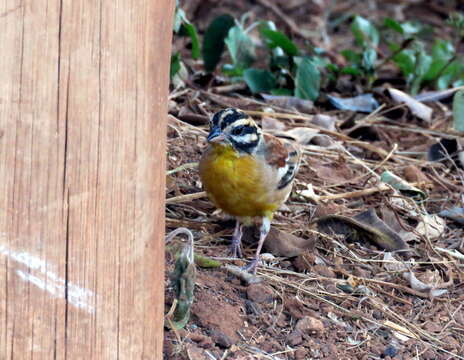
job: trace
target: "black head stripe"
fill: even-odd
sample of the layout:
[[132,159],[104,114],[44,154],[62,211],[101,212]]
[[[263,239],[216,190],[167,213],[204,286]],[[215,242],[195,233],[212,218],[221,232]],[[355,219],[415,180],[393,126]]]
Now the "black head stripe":
[[236,109],[226,109],[225,111],[224,109],[221,115],[220,126],[222,130],[224,129],[231,124],[241,119],[245,119],[249,116],[243,112]]
[[249,134],[257,134],[258,131],[256,126],[248,125],[236,125],[238,126],[234,126],[231,131],[231,134],[237,136],[243,136]]
[[212,118],[212,126],[214,127],[218,125],[223,116],[224,112],[228,110],[229,109],[225,109],[215,113]]
[[257,127],[253,126],[245,126],[244,130],[242,132],[243,135],[252,134],[257,134],[258,132],[258,131]]
[[257,139],[253,141],[245,143],[239,142],[231,138],[231,141],[235,149],[240,152],[244,152],[250,154],[252,153],[254,149],[258,146],[259,140],[260,139]]

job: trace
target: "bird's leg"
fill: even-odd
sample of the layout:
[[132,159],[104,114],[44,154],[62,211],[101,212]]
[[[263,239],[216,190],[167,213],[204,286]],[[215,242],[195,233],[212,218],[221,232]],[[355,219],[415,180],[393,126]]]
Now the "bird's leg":
[[257,248],[256,252],[255,257],[250,264],[245,267],[245,270],[251,273],[256,274],[257,267],[259,263],[260,253],[264,242],[270,230],[271,220],[271,219],[267,217],[263,217],[262,224],[260,230],[260,237]]
[[232,256],[236,258],[238,257],[242,258],[241,243],[241,239],[243,234],[242,230],[242,226],[239,221],[240,220],[236,220],[236,224],[232,239],[231,250]]

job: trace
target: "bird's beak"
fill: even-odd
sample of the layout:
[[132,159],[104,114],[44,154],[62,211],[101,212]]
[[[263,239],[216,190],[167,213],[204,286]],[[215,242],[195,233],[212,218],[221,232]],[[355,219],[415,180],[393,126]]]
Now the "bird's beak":
[[224,141],[225,139],[225,137],[223,133],[222,135],[220,128],[216,128],[212,129],[207,138],[207,141],[211,143],[219,143]]

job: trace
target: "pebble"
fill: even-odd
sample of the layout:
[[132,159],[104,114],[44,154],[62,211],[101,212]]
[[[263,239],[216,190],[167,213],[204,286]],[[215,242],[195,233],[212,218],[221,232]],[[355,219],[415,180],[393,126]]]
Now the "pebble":
[[218,345],[224,348],[228,348],[234,344],[236,342],[235,341],[225,334],[219,331],[212,331],[211,333],[211,337],[214,342]]
[[202,334],[195,333],[191,333],[190,335],[190,339],[195,342],[199,344],[200,347],[205,348],[209,348],[213,346],[214,344],[211,338]]
[[299,320],[298,321],[295,327],[296,330],[299,331],[304,334],[304,333],[309,334],[316,332],[321,332],[325,329],[323,322],[320,320],[316,318],[308,316],[305,316]]
[[256,303],[272,302],[274,298],[274,293],[272,289],[268,286],[264,284],[256,283],[252,284],[250,284],[247,288],[247,298],[252,301]]
[[296,330],[295,330],[287,336],[287,343],[291,346],[295,346],[301,344],[303,341],[302,334],[300,331]]
[[297,349],[294,354],[294,359],[297,360],[303,360],[308,358],[306,356],[308,351],[304,348],[301,347]]

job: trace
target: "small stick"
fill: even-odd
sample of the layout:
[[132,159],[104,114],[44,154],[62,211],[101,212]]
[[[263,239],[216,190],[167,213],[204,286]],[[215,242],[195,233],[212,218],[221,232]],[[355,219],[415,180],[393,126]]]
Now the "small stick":
[[198,162],[194,162],[190,163],[185,163],[174,169],[167,171],[166,175],[171,175],[178,172],[188,169],[192,169],[197,167],[198,166]]
[[241,82],[239,83],[235,83],[227,85],[219,86],[211,88],[211,92],[212,91],[219,94],[222,93],[227,93],[232,92],[238,90],[245,90],[247,87],[246,83]]
[[360,197],[373,194],[379,192],[391,191],[392,189],[391,187],[385,184],[383,184],[378,186],[371,188],[355,191],[337,194],[330,195],[326,195],[317,197],[317,200],[327,200],[346,199]]
[[166,199],[165,203],[168,204],[173,204],[187,202],[193,200],[202,198],[207,196],[205,191],[201,191],[203,192],[200,192],[184,195],[173,197]]
[[201,135],[206,136],[208,135],[208,132],[202,129],[197,126],[194,126],[190,124],[179,119],[173,115],[172,114],[168,114],[168,119],[171,120],[175,121],[183,125],[184,126],[188,127],[193,130],[199,132]]
[[464,136],[462,132],[460,132],[452,130],[442,131],[438,131],[426,129],[407,127],[401,127],[396,125],[382,124],[375,124],[375,126],[382,128],[390,129],[394,130],[410,132],[417,133],[424,135],[436,136],[446,138],[461,138]]
[[[382,184],[375,187],[361,190],[343,193],[330,195],[318,196],[316,200],[328,200],[343,199],[354,198],[372,194],[374,193],[387,191],[392,190],[391,186],[386,184]],[[415,186],[420,186],[428,184],[433,184],[428,182],[416,182],[414,183],[410,183],[410,185]]]

